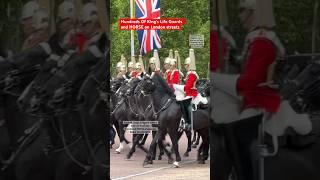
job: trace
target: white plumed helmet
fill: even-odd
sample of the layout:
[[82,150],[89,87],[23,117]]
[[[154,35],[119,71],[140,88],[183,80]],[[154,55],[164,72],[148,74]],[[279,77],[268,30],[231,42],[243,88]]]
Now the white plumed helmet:
[[256,10],[254,12],[254,26],[257,27],[266,27],[271,28],[276,25],[273,10],[273,4],[272,0],[241,0],[240,3],[240,8]]
[[119,68],[124,64],[120,61],[119,61],[116,66],[116,68]]
[[60,21],[70,18],[75,18],[75,13],[76,13],[75,9],[75,5],[71,2],[67,1],[65,1],[59,5],[58,9],[58,13],[57,17],[58,21]]
[[95,4],[90,2],[91,3],[88,3],[84,5],[82,10],[81,19],[82,23],[85,23],[91,21],[93,22],[98,21],[98,10]]
[[138,69],[142,69],[142,66],[140,62],[138,62],[135,64],[135,68]]
[[38,3],[34,1],[30,1],[26,3],[22,8],[21,19],[19,20],[22,20],[33,17],[34,13],[38,10],[39,10],[40,7]]
[[165,64],[170,64],[171,60],[171,58],[170,57],[166,57],[164,63]]
[[33,16],[33,26],[36,30],[48,28],[49,26],[49,17],[46,11],[45,11],[41,9],[40,9],[36,11]]
[[188,64],[191,71],[192,70],[196,70],[195,57],[194,51],[195,50],[191,49],[189,51],[189,57],[185,59],[185,64]]
[[134,68],[134,62],[130,61],[128,64],[129,69],[130,68]]
[[158,53],[158,52],[155,48],[153,56],[155,58],[155,62],[156,70],[160,70],[160,59]]

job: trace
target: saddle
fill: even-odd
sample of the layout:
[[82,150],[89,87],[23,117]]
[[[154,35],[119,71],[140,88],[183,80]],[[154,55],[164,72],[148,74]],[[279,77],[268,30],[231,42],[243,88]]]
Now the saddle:
[[[199,92],[198,95],[194,98],[192,99],[191,104],[192,104],[194,108],[193,109],[195,112],[198,108],[202,109],[204,109],[208,108],[208,100],[205,96],[204,98]],[[184,85],[182,85],[174,84],[173,87],[175,89],[174,93],[177,101],[181,101],[192,98],[190,96],[186,96],[184,90]]]
[[309,115],[305,114],[299,114],[294,111],[288,101],[283,101],[280,105],[278,112],[266,119],[265,126],[265,132],[267,135],[267,139],[266,137],[267,144],[272,144],[274,148],[274,153],[278,152],[277,151],[279,146],[285,146],[304,147],[314,142],[315,138],[314,133],[312,133],[313,128],[313,124],[309,117]]

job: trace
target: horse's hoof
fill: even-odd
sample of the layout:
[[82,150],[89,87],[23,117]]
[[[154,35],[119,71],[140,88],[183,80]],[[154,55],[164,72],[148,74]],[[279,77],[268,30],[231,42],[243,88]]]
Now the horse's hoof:
[[131,161],[131,156],[129,155],[127,155],[125,160],[129,161],[130,159]]
[[122,148],[118,148],[115,150],[116,154],[120,154],[120,153],[122,150]]
[[151,166],[152,165],[147,162],[149,161],[144,161],[143,166],[145,168],[150,168]]
[[201,159],[202,160],[198,160],[198,164],[205,164],[205,160]]
[[187,152],[185,152],[183,156],[185,157],[189,157],[189,153]]
[[180,167],[179,162],[175,161],[173,164],[173,165],[175,168],[179,168]]
[[162,157],[160,156],[159,155],[158,160],[162,160]]
[[197,148],[197,146],[198,145],[194,144],[193,143],[192,148]]
[[115,154],[120,154],[120,151],[117,151],[116,149]]
[[156,160],[155,156],[154,158],[153,156],[152,160]]
[[168,164],[172,164],[173,163],[173,159],[168,159]]

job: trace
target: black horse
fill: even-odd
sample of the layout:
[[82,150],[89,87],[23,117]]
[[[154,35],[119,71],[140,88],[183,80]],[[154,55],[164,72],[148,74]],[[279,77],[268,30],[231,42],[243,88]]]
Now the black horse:
[[[128,109],[136,109],[136,114],[138,115],[138,119],[140,122],[143,121],[154,121],[156,120],[153,115],[153,107],[151,103],[150,99],[146,99],[141,92],[141,86],[144,82],[139,79],[133,79],[130,83],[129,87],[126,94],[128,101],[127,106],[128,104]],[[135,150],[136,144],[140,148],[147,153],[147,151],[143,146],[148,136],[148,134],[134,134],[133,137],[133,144],[127,156],[127,159],[130,159]],[[158,157],[158,160],[162,160],[162,154],[163,156],[165,151],[169,159],[169,163],[172,163],[173,161],[171,154],[167,149],[162,148],[162,146],[159,146],[160,153]],[[156,149],[155,147],[153,155],[152,160],[155,160],[156,156]],[[152,131],[152,137],[154,138],[156,133],[155,131]]]
[[[163,146],[162,141],[159,141],[159,139],[163,138],[168,132],[171,139],[176,158],[175,166],[179,166],[178,162],[182,160],[181,159],[178,149],[178,133],[179,123],[182,116],[181,110],[179,104],[175,101],[173,92],[171,89],[161,76],[155,74],[150,78],[146,77],[142,85],[142,89],[143,93],[146,97],[151,98],[152,104],[154,107],[154,115],[156,116],[159,123],[157,133],[150,146],[149,152],[144,162],[144,165],[152,163],[151,157],[152,157],[155,146],[156,141]],[[201,148],[203,150],[208,151],[209,147],[209,137],[208,133],[209,121],[209,113],[208,109],[204,110],[199,110],[194,113],[194,120],[194,129],[199,131],[200,129],[204,129],[203,134],[202,132],[203,137],[204,149],[202,145]]]
[[[93,66],[105,59],[102,54],[96,46],[91,46],[88,51],[71,59],[69,63],[55,73],[46,84],[45,83],[40,92],[41,96],[36,98],[43,100],[35,102],[43,102],[46,106],[47,112],[40,111],[40,115],[45,115],[46,121],[44,126],[44,131],[48,132],[52,146],[49,153],[50,157],[55,157],[53,160],[53,169],[55,173],[55,179],[69,179],[76,176],[80,179],[92,179],[92,167],[89,161],[91,156],[87,142],[82,134],[81,123],[81,116],[74,105],[78,104],[76,95],[81,85]],[[81,175],[82,172],[87,173],[86,175]],[[50,112],[51,117],[47,115]],[[81,151],[80,149],[85,149],[85,151]],[[98,166],[94,166],[94,170]],[[98,170],[97,172],[102,172]]]
[[[107,124],[105,117],[109,115],[106,110],[108,108],[106,103],[105,94],[107,91],[108,84],[107,83],[108,66],[109,62],[107,59],[102,59],[92,70],[87,77],[81,87],[77,98],[80,103],[78,112],[80,114],[83,133],[90,153],[92,157],[94,166],[93,169],[93,180],[106,179],[107,177],[107,173],[109,166],[108,164],[109,160],[107,144]],[[108,53],[106,57],[109,57]]]
[[2,168],[6,169],[0,173],[4,173],[9,174],[10,178],[14,177],[17,179],[50,179],[50,164],[47,160],[43,150],[46,137],[44,133],[39,130],[38,123],[38,119],[25,113],[17,106],[16,101],[23,90],[39,71],[41,66],[49,55],[48,48],[50,49],[50,46],[46,43],[43,44],[31,49],[22,52],[12,57],[1,62],[1,94],[1,106],[0,108],[3,113],[4,125],[1,130],[1,133],[8,132],[8,137],[2,135],[1,138],[7,138],[10,140],[6,147],[1,148],[2,160]]

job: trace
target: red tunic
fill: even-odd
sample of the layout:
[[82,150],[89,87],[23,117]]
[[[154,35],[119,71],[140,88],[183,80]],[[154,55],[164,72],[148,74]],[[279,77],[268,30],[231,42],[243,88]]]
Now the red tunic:
[[176,69],[172,71],[171,70],[170,79],[170,83],[169,84],[171,88],[173,88],[173,84],[180,84],[180,74],[178,70]]
[[88,40],[83,34],[79,33],[74,37],[73,37],[71,41],[75,43],[77,47],[78,53],[83,53],[84,51],[84,46]]
[[198,78],[198,76],[196,72],[194,71],[189,71],[187,74],[186,81],[186,85],[185,83],[184,89],[186,96],[190,96],[195,97],[198,95],[198,92],[196,88],[196,82]]
[[140,73],[136,71],[132,71],[131,74],[132,79],[133,78],[137,78],[140,74]]
[[275,61],[277,54],[277,49],[275,45],[271,41],[264,37],[258,36],[253,39],[253,40],[248,47],[248,51],[246,54],[245,63],[243,67],[243,70],[237,82],[237,90],[239,94],[243,97],[243,108],[261,108],[266,111],[271,113],[276,112],[280,104],[280,97],[279,92],[275,90],[268,87],[259,87],[258,85],[267,81],[268,67]]
[[169,70],[166,70],[165,74],[165,78],[168,84],[170,85],[171,81],[170,80],[171,74],[171,70],[167,69]]
[[[216,72],[219,67],[219,47],[218,45],[219,41],[218,31],[216,30],[212,30],[210,34],[210,70],[214,72]],[[227,51],[227,43],[226,39],[222,38],[222,57],[224,62]]]

